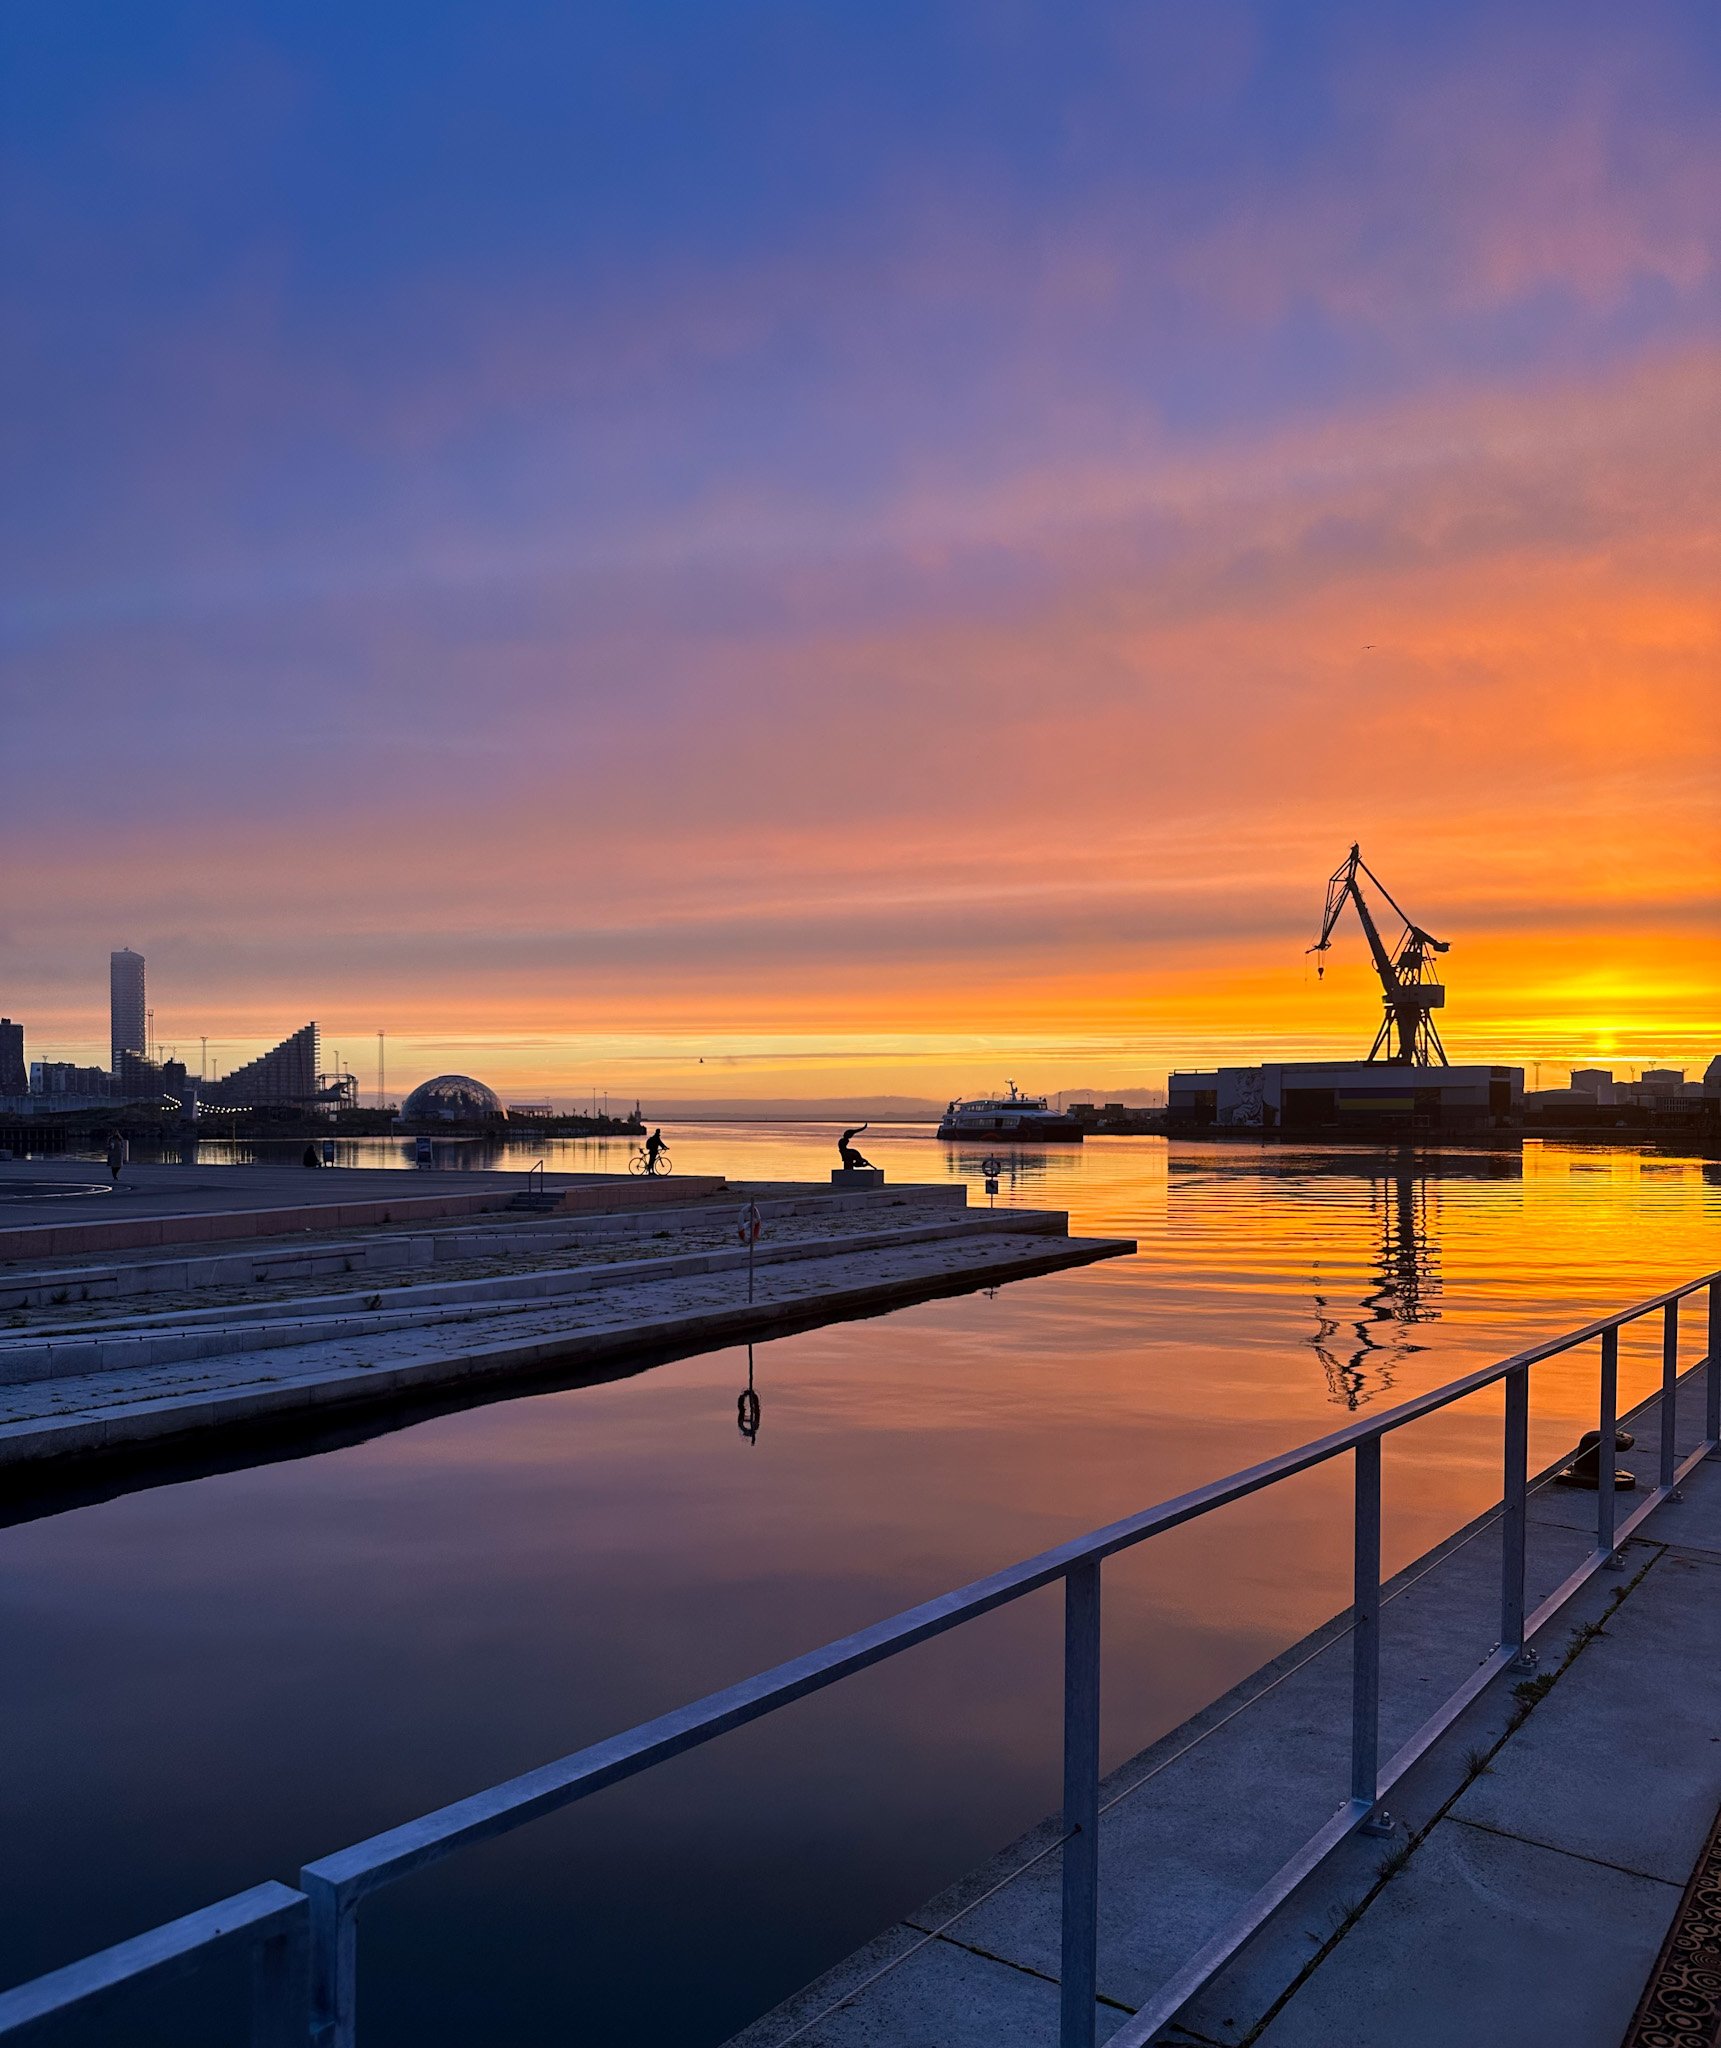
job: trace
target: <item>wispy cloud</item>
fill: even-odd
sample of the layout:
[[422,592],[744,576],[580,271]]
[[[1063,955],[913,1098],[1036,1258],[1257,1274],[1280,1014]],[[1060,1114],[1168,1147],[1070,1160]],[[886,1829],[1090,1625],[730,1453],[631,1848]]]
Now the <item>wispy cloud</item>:
[[[3,231],[23,281],[0,340],[29,405],[11,419],[9,737],[32,772],[11,787],[0,836],[46,880],[6,906],[8,1000],[59,1032],[85,1029],[102,948],[146,941],[177,1002],[261,1034],[305,1010],[530,1022],[571,1044],[593,1031],[869,1033],[941,1044],[1015,1028],[1043,1046],[1137,1033],[1145,1061],[1254,1028],[1314,1044],[1299,952],[1311,894],[1355,835],[1456,938],[1453,1037],[1491,1045],[1535,1007],[1525,972],[1575,950],[1688,1012],[1721,881],[1721,290],[1716,48],[1701,27],[1578,9],[1383,14],[1330,6],[1290,45],[1266,11],[1097,11],[1049,39],[987,10],[917,23],[927,75],[969,81],[942,121],[898,121],[883,57],[853,53],[846,101],[760,66],[719,107],[673,62],[637,111],[622,50],[616,115],[593,103],[584,141],[509,135],[409,192],[356,145],[358,111],[304,46],[230,50],[149,87],[123,78],[20,165]],[[411,88],[428,108],[452,90],[431,20]]]

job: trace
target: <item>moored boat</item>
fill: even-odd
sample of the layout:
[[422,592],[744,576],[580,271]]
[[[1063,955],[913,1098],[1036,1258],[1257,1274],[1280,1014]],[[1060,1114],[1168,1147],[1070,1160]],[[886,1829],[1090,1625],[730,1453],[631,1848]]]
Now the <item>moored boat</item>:
[[1006,1142],[1081,1142],[1084,1131],[1074,1116],[1050,1108],[1046,1097],[1022,1094],[1011,1081],[1006,1095],[951,1100],[937,1128],[938,1138],[958,1140],[983,1139]]

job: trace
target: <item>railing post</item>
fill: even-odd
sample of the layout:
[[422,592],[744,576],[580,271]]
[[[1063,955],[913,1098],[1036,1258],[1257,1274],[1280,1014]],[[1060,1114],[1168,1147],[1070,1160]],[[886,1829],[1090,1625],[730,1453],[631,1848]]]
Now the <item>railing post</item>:
[[1355,1449],[1355,1512],[1353,1570],[1353,1689],[1351,1797],[1368,1807],[1371,1823],[1383,1819],[1374,1813],[1378,1788],[1380,1653],[1381,1445],[1378,1435],[1360,1440]]
[[283,1929],[259,1942],[253,1955],[250,2048],[305,2048],[309,2037],[310,2001],[308,1911],[302,1905]]
[[301,1872],[300,1885],[310,1899],[311,2022],[309,2036],[313,2048],[356,2048],[356,1907],[343,1898],[339,1888],[308,1870]]
[[1065,1575],[1064,1753],[1060,2009],[1060,2048],[1094,2048],[1097,1980],[1098,1818],[1100,1696],[1100,1564],[1091,1560],[1071,1567]]
[[1500,1645],[1523,1659],[1524,1651],[1529,1375],[1527,1366],[1509,1374],[1505,1382],[1503,1516]]
[[1611,1561],[1616,1557],[1614,1535],[1616,1502],[1614,1480],[1617,1452],[1617,1375],[1619,1334],[1618,1325],[1603,1330],[1601,1341],[1599,1437],[1597,1447],[1597,1536],[1598,1550]]
[[1708,1290],[1708,1316],[1705,1437],[1713,1457],[1721,1446],[1721,1279],[1710,1282]]
[[1660,1428],[1659,1486],[1665,1490],[1673,1489],[1676,1466],[1677,1389],[1679,1334],[1679,1302],[1676,1298],[1665,1303],[1663,1322],[1662,1373]]

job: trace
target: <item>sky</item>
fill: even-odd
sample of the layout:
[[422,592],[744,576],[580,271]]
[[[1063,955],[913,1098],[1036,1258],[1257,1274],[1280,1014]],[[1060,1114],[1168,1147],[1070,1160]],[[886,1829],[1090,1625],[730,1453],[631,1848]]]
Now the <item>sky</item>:
[[10,484],[0,505],[0,1010],[26,1021],[30,1057],[105,1058],[107,951],[144,951],[159,1042],[237,1062],[313,1016],[369,1086],[381,1029],[394,1087],[452,1067],[516,1093],[782,1099],[1155,1085],[1172,1066],[1366,1052],[1380,1004],[1355,925],[1312,974],[1324,882],[1353,840],[1410,914],[1451,944],[1444,1030],[1453,1059],[1701,1067],[1721,1046],[1721,21],[1711,3],[1241,4],[701,5],[108,5],[18,0],[0,18],[0,454]]

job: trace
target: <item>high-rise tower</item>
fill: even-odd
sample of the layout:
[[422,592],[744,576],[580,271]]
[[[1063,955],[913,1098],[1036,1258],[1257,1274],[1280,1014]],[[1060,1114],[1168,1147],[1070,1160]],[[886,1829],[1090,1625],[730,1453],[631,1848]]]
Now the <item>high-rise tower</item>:
[[24,1054],[24,1026],[0,1016],[0,1096],[22,1096],[28,1092],[29,1080]]
[[112,952],[110,959],[111,1071],[118,1077],[127,1052],[143,1058],[146,1054],[145,963],[143,955],[126,948]]

